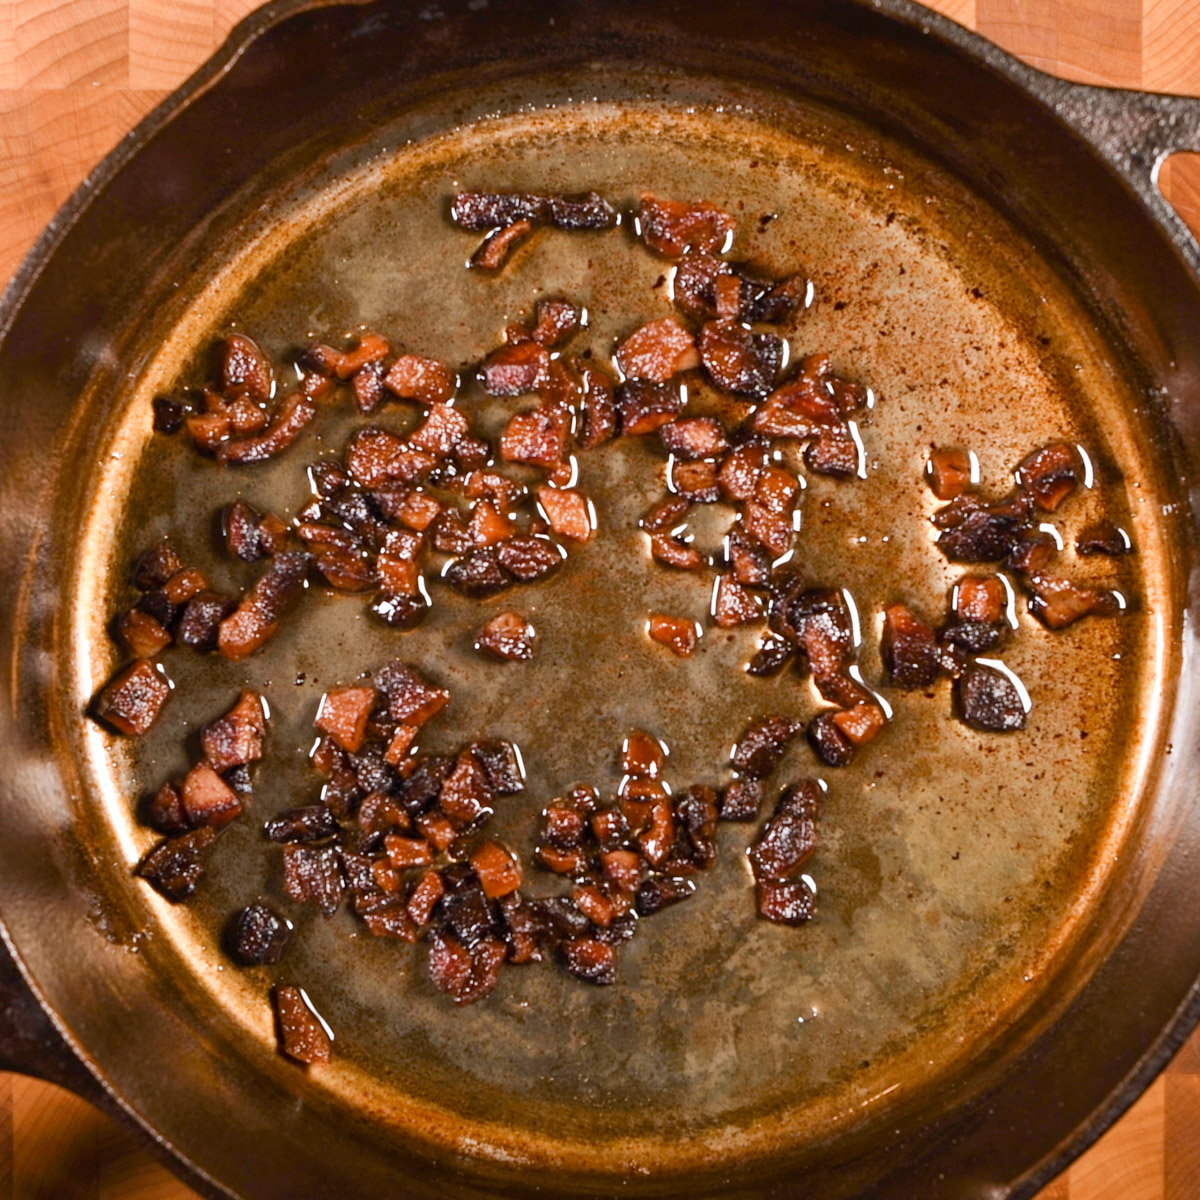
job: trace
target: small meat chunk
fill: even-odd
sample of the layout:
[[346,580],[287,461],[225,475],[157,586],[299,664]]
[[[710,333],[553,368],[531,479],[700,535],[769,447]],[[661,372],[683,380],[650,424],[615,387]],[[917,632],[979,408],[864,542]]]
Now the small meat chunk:
[[926,479],[934,496],[940,500],[949,501],[972,489],[977,481],[974,461],[969,451],[955,447],[942,447],[932,451],[926,464]]
[[568,972],[577,978],[599,986],[611,985],[615,980],[616,965],[614,948],[610,945],[593,938],[569,938],[561,944],[562,961]]
[[785,639],[768,633],[761,641],[758,649],[746,667],[747,673],[758,678],[767,678],[777,675],[784,670],[794,656],[795,647]]
[[317,727],[328,734],[349,753],[354,754],[361,748],[364,739],[369,718],[378,697],[376,690],[369,686],[333,688],[322,696],[314,722]]
[[141,555],[135,562],[132,573],[133,583],[141,592],[150,592],[164,586],[169,579],[184,567],[183,562],[170,544],[164,541]]
[[902,603],[885,606],[881,652],[884,664],[895,686],[908,690],[930,687],[937,678],[941,668],[939,650],[934,630]]
[[465,1005],[478,1001],[490,993],[494,988],[507,953],[504,943],[495,938],[484,938],[468,949],[454,936],[434,929],[429,936],[429,968],[432,981],[439,990],[451,996],[456,1005]]
[[335,846],[312,847],[296,844],[288,844],[283,847],[284,876],[283,885],[285,894],[296,903],[315,903],[325,916],[331,916],[340,904],[345,886],[343,868]]
[[224,657],[239,662],[255,652],[276,632],[285,613],[304,585],[312,558],[307,553],[291,551],[276,555],[240,603],[236,611],[220,623],[217,648]]
[[217,831],[213,826],[204,826],[190,832],[160,841],[141,861],[136,872],[172,903],[178,903],[191,897],[204,877],[206,852],[215,839]]
[[938,547],[950,561],[969,563],[997,562],[1005,558],[1019,542],[1028,527],[1032,505],[1028,496],[1019,494],[988,504],[969,493],[965,493],[934,514],[934,524],[942,531],[937,540]]
[[227,952],[234,961],[243,966],[275,965],[280,962],[292,931],[292,925],[266,903],[256,902],[236,912],[226,928],[224,942]]
[[481,371],[484,388],[489,395],[501,397],[514,397],[534,393],[546,383],[551,359],[549,350],[537,342],[529,341],[504,346],[493,352],[484,363]]
[[966,575],[959,580],[954,590],[953,605],[955,615],[959,620],[992,623],[1002,620],[1007,603],[1007,592],[999,576]]
[[827,710],[820,713],[808,724],[807,736],[810,744],[819,759],[828,766],[837,767],[848,765],[854,755],[854,746],[842,732],[835,719],[836,713]]
[[262,462],[274,457],[292,444],[316,415],[316,408],[310,398],[300,391],[287,397],[277,415],[264,432],[253,436],[224,440],[216,447],[215,454],[219,462],[226,464],[248,464]]
[[511,225],[519,221],[552,225],[563,230],[590,230],[610,228],[616,221],[616,210],[595,192],[572,195],[540,195],[528,193],[464,191],[454,195],[450,211],[451,219],[461,228],[474,232],[484,232]]
[[411,446],[407,440],[388,430],[368,427],[358,431],[351,440],[346,457],[347,465],[354,480],[365,488],[376,489],[391,482],[414,484],[425,481],[437,467],[437,459],[430,453]]
[[450,401],[458,387],[455,373],[438,360],[410,354],[401,354],[394,362],[383,379],[383,385],[401,399],[413,400],[425,405],[444,404]]
[[1121,604],[1115,592],[1076,585],[1067,580],[1041,572],[1032,572],[1028,579],[1034,595],[1029,600],[1029,610],[1048,630],[1061,630],[1089,615],[1112,616],[1121,612]]
[[94,705],[94,715],[118,732],[130,736],[139,736],[145,733],[155,722],[170,692],[170,684],[147,659],[137,659],[116,673],[99,694]]
[[438,806],[449,819],[460,826],[469,825],[489,811],[494,799],[491,787],[480,763],[470,751],[464,751],[458,758],[453,769],[443,782],[438,795]]
[[[698,503],[715,503],[719,501],[721,493],[717,481],[717,463],[707,461],[694,461],[676,458],[669,466],[669,478],[671,490],[686,500]],[[662,429],[668,429],[672,426],[668,425]]]
[[623,435],[636,436],[651,433],[676,418],[684,407],[682,396],[671,386],[643,380],[627,380],[618,388],[617,399],[621,431]]
[[254,562],[281,551],[286,543],[288,532],[287,527],[281,519],[269,513],[264,516],[244,501],[237,500],[222,511],[221,522],[227,548],[231,556],[244,562]]
[[328,1062],[332,1053],[332,1035],[313,1007],[307,995],[301,987],[287,985],[274,987],[272,994],[278,1028],[279,1048],[284,1055],[305,1065]]
[[728,213],[708,202],[687,203],[659,198],[644,192],[640,198],[637,220],[640,237],[649,248],[667,258],[678,259],[690,251],[700,254],[718,253],[727,248],[736,226],[734,218]]
[[546,406],[531,412],[513,415],[500,437],[500,457],[505,461],[552,469],[563,460],[566,450],[566,440],[568,429],[567,417],[560,409]]
[[374,681],[376,688],[386,697],[388,717],[394,722],[417,726],[422,725],[438,713],[450,701],[450,693],[445,689],[432,685],[413,667],[399,660],[393,660],[376,671]]
[[964,722],[975,729],[987,732],[1005,732],[1022,729],[1026,722],[1026,711],[1020,694],[1012,679],[998,669],[984,665],[972,664],[965,667],[955,683],[954,692],[957,709]]
[[753,871],[757,880],[785,881],[796,876],[811,857],[816,847],[816,822],[820,793],[819,784],[810,779],[797,784],[787,790],[781,798],[773,815],[748,851]]
[[559,536],[578,542],[589,541],[596,529],[596,518],[591,502],[583,492],[572,489],[543,486],[537,489],[538,503],[552,531]]
[[189,824],[194,827],[224,825],[239,815],[243,807],[236,793],[206,762],[194,766],[185,778],[181,790],[182,805]]
[[502,542],[497,549],[498,560],[503,570],[520,582],[529,582],[545,576],[560,566],[566,554],[554,543],[540,537],[519,535]]
[[200,592],[188,599],[176,626],[175,637],[177,642],[199,653],[207,653],[218,649],[220,624],[238,608],[238,601],[231,597],[205,590]]
[[581,428],[579,436],[579,443],[583,449],[592,449],[608,441],[616,435],[618,427],[618,413],[614,398],[614,382],[606,373],[591,364],[576,360],[581,390]]
[[536,631],[531,623],[515,611],[507,610],[490,619],[476,636],[475,645],[477,649],[486,650],[498,658],[509,661],[528,661],[533,657],[536,638]]
[[621,755],[621,769],[624,774],[632,777],[653,779],[659,777],[666,755],[666,751],[662,743],[656,738],[641,730],[633,730],[624,738]]
[[647,633],[651,639],[667,647],[678,657],[689,657],[694,653],[700,636],[696,623],[687,619],[674,617],[664,614],[652,614],[647,621]]
[[287,810],[264,822],[264,832],[269,840],[279,843],[310,843],[324,840],[338,834],[339,826],[333,812],[327,806],[319,804]]
[[486,841],[471,854],[470,864],[476,875],[485,896],[493,900],[510,894],[520,887],[522,875],[519,861],[509,849],[494,841]]
[[743,734],[734,747],[732,761],[736,770],[746,778],[755,779],[764,779],[774,771],[791,741],[801,731],[802,723],[795,719],[781,715],[771,715],[754,722]]
[[724,429],[718,421],[709,417],[677,418],[659,428],[659,434],[665,450],[670,454],[686,460],[711,458],[724,453],[729,448]]
[[762,616],[758,598],[746,589],[733,575],[723,573],[718,575],[715,584],[711,609],[714,621],[720,628],[731,628],[752,621]]
[[522,219],[496,231],[488,236],[471,257],[470,266],[490,271],[499,270],[504,264],[512,252],[534,231],[533,221]]
[[1116,557],[1131,553],[1133,548],[1131,540],[1125,531],[1110,521],[1104,520],[1090,524],[1081,531],[1076,540],[1076,551],[1080,556],[1103,555]]
[[510,587],[514,579],[503,567],[498,547],[480,547],[447,564],[441,577],[459,593],[473,599],[481,599],[498,593]]
[[517,747],[512,742],[501,740],[487,740],[472,742],[468,749],[479,764],[490,788],[496,795],[505,796],[517,794],[524,790],[524,769]]
[[149,614],[135,608],[123,614],[119,619],[117,625],[117,633],[121,640],[138,659],[149,659],[162,652],[172,642],[172,635],[161,623]]
[[642,916],[650,916],[664,909],[687,899],[694,893],[694,884],[689,880],[664,876],[654,876],[647,879],[640,885],[636,898],[636,910]]
[[846,739],[855,747],[860,747],[875,739],[886,723],[886,718],[882,709],[878,704],[867,702],[860,702],[845,710],[833,714],[833,722]]
[[1015,472],[1018,486],[1030,495],[1039,508],[1048,512],[1055,511],[1077,486],[1082,467],[1079,451],[1075,446],[1065,443],[1057,443],[1032,453],[1020,463]]
[[224,716],[205,727],[201,734],[201,746],[206,760],[215,772],[223,773],[231,768],[257,761],[263,756],[263,742],[266,728],[262,699],[257,693],[244,689],[235,705]]
[[691,858],[693,863],[702,869],[708,869],[716,860],[716,845],[715,841],[719,814],[717,795],[713,788],[705,785],[693,785],[680,794],[675,801],[675,812],[678,825],[686,835],[692,851]]
[[739,323],[724,321],[706,323],[702,328],[698,344],[699,354],[706,372],[715,385],[732,394],[754,398],[765,398],[772,390],[781,359],[779,339],[767,334],[753,334]]
[[270,363],[254,340],[242,334],[234,333],[226,338],[221,349],[220,366],[220,384],[222,395],[229,401],[246,400],[257,403],[265,402],[273,395],[274,381]]
[[719,811],[720,819],[725,821],[746,822],[756,819],[765,796],[765,786],[760,779],[745,778],[735,780],[722,794],[719,803]]
[[433,403],[428,407],[423,423],[408,436],[409,445],[419,451],[423,451],[443,460],[469,432],[469,425],[466,416],[451,404]]
[[682,327],[674,317],[666,317],[641,326],[619,346],[614,356],[617,365],[624,377],[666,383],[676,374],[697,367],[700,361],[692,334]]
[[816,911],[815,894],[804,880],[778,882],[769,880],[759,882],[756,886],[756,902],[759,915],[770,922],[794,926],[803,924],[812,919]]

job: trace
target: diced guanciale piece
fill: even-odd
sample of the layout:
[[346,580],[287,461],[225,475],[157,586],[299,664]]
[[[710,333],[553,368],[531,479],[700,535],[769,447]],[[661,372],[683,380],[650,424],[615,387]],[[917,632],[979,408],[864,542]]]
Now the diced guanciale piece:
[[885,666],[895,686],[908,690],[930,687],[937,678],[941,668],[938,644],[933,628],[917,617],[903,604],[894,604],[885,607],[881,652]]
[[426,927],[432,918],[435,909],[445,892],[444,884],[438,871],[432,869],[425,872],[409,897],[406,906],[406,911],[410,919],[420,928]]
[[94,707],[95,715],[118,732],[130,736],[140,736],[148,730],[157,718],[170,692],[170,685],[149,660],[137,659],[120,670],[100,692]]
[[423,423],[410,434],[408,440],[411,447],[439,458],[448,456],[460,440],[469,433],[468,420],[459,410],[448,404],[434,403],[429,406]]
[[296,844],[288,844],[283,847],[284,877],[283,883],[285,894],[296,903],[315,903],[325,916],[331,916],[342,900],[345,884],[343,869],[336,848],[332,846],[312,847]]
[[848,674],[854,650],[853,634],[849,610],[843,593],[830,589],[806,589],[798,576],[789,576],[774,587],[770,613],[771,629],[797,644],[808,663],[822,696],[842,704],[852,703],[864,697],[864,690]]
[[305,393],[297,392],[287,397],[276,417],[263,433],[243,438],[234,438],[220,442],[215,451],[218,461],[224,464],[247,464],[265,461],[280,453],[295,441],[316,415],[316,407]]
[[493,794],[486,775],[478,760],[468,751],[464,751],[459,757],[453,769],[443,782],[438,797],[438,806],[444,814],[459,826],[469,825],[489,811],[493,801]]
[[[688,460],[684,459],[675,461],[670,464],[669,480],[672,491],[687,500],[698,503],[716,503],[720,498],[720,489],[717,482],[718,465],[714,462]],[[668,430],[670,425],[662,427]]]
[[701,254],[721,252],[732,237],[736,224],[733,216],[708,202],[688,203],[658,198],[648,193],[641,195],[637,217],[641,239],[651,249],[667,258],[678,259],[690,251]]
[[497,549],[497,558],[503,570],[520,582],[530,582],[548,574],[562,564],[564,553],[553,543],[540,537],[519,535],[511,538],[500,544]]
[[585,449],[592,449],[610,440],[618,432],[618,413],[614,398],[614,382],[606,373],[592,364],[576,359],[581,392],[581,413],[582,423],[578,443]]
[[804,459],[807,466],[816,473],[843,479],[854,477],[859,471],[859,450],[848,431],[830,431],[820,435],[804,449]]
[[1132,552],[1132,543],[1128,535],[1119,527],[1106,519],[1089,525],[1081,531],[1076,540],[1076,551],[1080,556],[1102,555],[1118,557]]
[[178,432],[183,426],[187,409],[184,403],[166,396],[156,396],[152,402],[153,416],[152,427],[154,431],[170,435]]
[[169,836],[174,836],[187,832],[190,826],[179,789],[173,784],[168,782],[163,784],[157,791],[144,799],[140,814],[143,822],[158,831]]
[[887,721],[882,709],[878,704],[867,702],[860,702],[847,709],[833,714],[833,722],[846,739],[855,747],[860,747],[875,739]]
[[758,598],[748,591],[733,575],[723,573],[718,575],[714,589],[712,605],[712,612],[715,623],[722,628],[730,628],[750,622],[761,616]]
[[661,742],[644,731],[634,730],[627,735],[623,742],[621,756],[621,769],[624,774],[632,777],[653,779],[659,777],[665,758],[666,752]]
[[676,374],[700,365],[694,338],[674,317],[666,317],[642,326],[629,336],[618,348],[614,356],[621,373],[628,378],[666,383]]
[[1017,688],[1007,675],[989,666],[972,664],[965,667],[955,683],[954,692],[957,709],[965,723],[978,730],[989,732],[1004,732],[1022,729],[1026,722],[1026,712]]
[[242,812],[242,805],[237,795],[220,776],[206,762],[194,766],[189,772],[182,785],[181,792],[182,805],[189,824],[194,827],[225,825]]
[[275,986],[272,993],[278,1027],[279,1046],[284,1055],[305,1065],[328,1062],[332,1053],[332,1039],[324,1024],[312,1008],[302,988],[290,986]]
[[742,734],[733,750],[732,761],[735,769],[745,777],[752,779],[764,779],[774,771],[792,739],[799,733],[802,727],[800,722],[792,718],[780,715],[772,715],[756,721]]
[[763,881],[756,884],[756,902],[759,915],[770,922],[794,926],[803,924],[812,919],[816,911],[815,894],[804,880],[785,882]]
[[650,548],[653,559],[663,565],[686,570],[695,570],[703,566],[704,560],[695,547],[677,537],[659,533],[650,535]]
[[450,701],[450,693],[445,689],[432,685],[414,668],[399,660],[393,660],[376,671],[374,678],[375,687],[386,697],[388,717],[398,723],[420,726],[437,714]]
[[1032,572],[1028,579],[1033,593],[1028,605],[1030,612],[1048,629],[1061,630],[1089,615],[1112,616],[1121,612],[1121,605],[1115,592],[1076,585],[1067,580],[1041,572]]
[[311,559],[307,553],[291,551],[276,555],[240,603],[235,612],[221,622],[218,637],[218,650],[225,657],[239,662],[258,650],[276,631],[287,609],[303,587]]
[[500,457],[507,462],[514,462],[551,469],[563,460],[566,449],[567,418],[561,409],[544,406],[531,412],[513,415],[500,438]]
[[940,500],[949,501],[974,487],[976,481],[972,457],[968,451],[954,447],[944,447],[932,450],[926,465],[926,478],[933,495]]
[[515,855],[505,847],[496,842],[488,841],[480,845],[470,857],[470,864],[479,880],[485,896],[493,900],[510,894],[520,887],[522,875],[520,864]]
[[183,568],[184,564],[172,547],[164,541],[141,555],[135,562],[132,574],[134,584],[141,592],[149,592],[162,587],[174,575]]
[[264,823],[264,832],[269,840],[280,843],[310,843],[324,840],[337,834],[339,826],[333,813],[327,806],[319,804],[292,809],[279,814]]
[[442,579],[462,595],[476,599],[494,595],[510,587],[514,579],[503,567],[499,547],[492,546],[475,549],[448,564],[443,571]]
[[839,767],[847,765],[853,758],[855,748],[848,738],[843,734],[836,721],[834,712],[827,710],[817,715],[808,725],[807,736],[810,744],[820,760],[831,767]]
[[712,321],[702,327],[698,345],[700,358],[708,375],[718,387],[733,394],[754,398],[766,397],[772,390],[781,359],[779,340],[772,335],[752,333],[739,323],[728,321]]
[[814,853],[816,846],[816,820],[821,789],[811,778],[794,785],[782,795],[774,813],[748,852],[756,880],[787,881],[797,875]]
[[375,489],[390,482],[411,483],[421,482],[433,472],[438,460],[430,453],[410,445],[408,441],[389,430],[367,427],[355,434],[348,447],[346,459],[349,470],[355,481],[365,488]]
[[676,418],[684,406],[682,397],[677,390],[665,384],[654,383],[650,381],[630,379],[621,384],[617,394],[617,406],[620,417],[621,434],[635,436],[651,433]]
[[135,656],[142,659],[152,658],[171,644],[172,635],[151,615],[135,608],[123,614],[119,619],[117,626],[117,632],[120,638]]
[[177,642],[199,653],[207,653],[218,649],[220,624],[238,608],[238,601],[234,598],[209,591],[200,591],[187,601],[176,625],[175,636]]
[[662,614],[652,614],[647,621],[647,633],[651,639],[665,646],[678,657],[690,657],[696,649],[699,635],[694,621]]
[[720,797],[719,806],[720,819],[725,821],[746,822],[756,819],[765,796],[765,787],[761,780],[745,778],[736,780],[728,786]]
[[456,379],[454,373],[438,360],[409,354],[401,354],[394,362],[383,379],[383,385],[401,399],[413,400],[425,405],[447,403],[454,395],[456,388]]
[[764,546],[742,528],[734,527],[727,536],[725,545],[727,558],[732,566],[735,579],[745,587],[767,587],[771,580],[771,560]]
[[950,561],[970,563],[996,562],[1006,558],[1027,531],[1033,504],[1027,495],[1020,493],[989,504],[970,493],[965,493],[934,514],[934,524],[942,531],[937,540],[938,547]]
[[242,334],[234,333],[226,338],[221,351],[220,374],[221,393],[228,401],[247,400],[253,402],[264,402],[271,397],[274,387],[272,370],[266,356],[252,339]]
[[269,513],[264,516],[242,500],[237,500],[224,510],[221,521],[227,548],[231,556],[245,562],[253,562],[282,550],[287,540],[287,528],[281,519]]
[[524,790],[524,771],[517,748],[510,742],[502,740],[485,740],[471,743],[468,749],[482,768],[489,787],[496,795],[505,796],[517,794]]
[[545,384],[551,360],[549,350],[538,342],[530,341],[502,346],[491,354],[482,366],[482,378],[485,391],[491,396],[514,397],[533,393]]
[[556,849],[568,851],[577,849],[582,846],[587,826],[584,814],[576,807],[565,801],[554,801],[543,810],[544,832],[544,839]]
[[431,978],[436,988],[449,995],[457,1005],[466,1005],[481,999],[492,991],[507,954],[505,945],[496,938],[483,938],[469,949],[453,935],[432,929],[429,936],[429,966]]
[[647,879],[640,885],[636,898],[636,910],[642,916],[651,916],[665,908],[687,899],[694,893],[694,885],[688,880],[663,876],[654,876]]
[[205,869],[205,853],[216,837],[216,829],[211,826],[203,826],[196,830],[160,841],[143,859],[137,868],[137,874],[146,880],[169,901],[177,904],[193,895],[203,877]]
[[318,728],[327,733],[347,752],[354,754],[361,748],[366,731],[367,723],[377,698],[375,688],[368,686],[333,688],[322,696],[314,723]]
[[241,966],[273,965],[280,962],[292,931],[291,924],[266,903],[257,902],[237,911],[227,926],[224,942],[230,957]]
[[1076,487],[1082,466],[1077,448],[1067,443],[1057,443],[1035,452],[1021,462],[1015,472],[1018,486],[1031,495],[1037,506],[1045,511],[1055,511]]
[[747,673],[755,677],[764,678],[775,676],[784,670],[795,654],[795,646],[785,639],[768,633],[761,641],[758,649],[746,667]]
[[510,661],[528,661],[533,657],[536,638],[536,631],[531,623],[514,611],[509,610],[500,613],[487,622],[476,637],[476,648],[488,651],[500,659]]
[[1007,592],[999,576],[966,575],[959,580],[954,591],[954,613],[959,620],[993,623],[1003,619],[1007,600]]
[[662,426],[658,431],[665,450],[676,457],[689,460],[711,458],[723,453],[729,448],[723,427],[715,419],[708,417],[687,417],[674,420]]
[[385,851],[391,866],[397,870],[404,870],[414,867],[429,867],[433,861],[433,851],[429,843],[420,838],[413,838],[396,835],[387,835],[384,840]]
[[262,757],[265,731],[265,720],[261,697],[255,692],[244,690],[235,704],[224,716],[206,726],[201,733],[201,746],[207,762],[217,773],[223,773],[231,768],[254,762]]
[[470,261],[470,266],[488,270],[497,270],[503,266],[509,256],[533,231],[533,222],[524,218],[490,234],[475,252]]
[[300,363],[303,368],[324,376],[344,381],[349,380],[365,367],[381,362],[390,354],[391,348],[386,339],[376,333],[364,333],[353,350],[340,351],[326,345],[319,344],[311,346],[301,356]]
[[483,232],[511,225],[522,220],[574,231],[610,228],[616,221],[616,213],[612,206],[595,192],[572,195],[542,195],[526,193],[466,191],[456,194],[451,205],[451,219],[461,228],[474,232]]
[[561,537],[580,542],[589,541],[595,531],[595,520],[590,500],[581,492],[571,489],[542,486],[537,489],[538,503],[552,531]]
[[692,785],[675,799],[675,810],[677,822],[686,835],[691,847],[691,861],[702,869],[707,869],[715,862],[716,854],[715,838],[719,814],[717,795],[713,788],[703,785]]
[[574,977],[599,986],[611,985],[615,980],[615,951],[611,945],[593,938],[569,938],[562,943],[561,952],[564,966]]

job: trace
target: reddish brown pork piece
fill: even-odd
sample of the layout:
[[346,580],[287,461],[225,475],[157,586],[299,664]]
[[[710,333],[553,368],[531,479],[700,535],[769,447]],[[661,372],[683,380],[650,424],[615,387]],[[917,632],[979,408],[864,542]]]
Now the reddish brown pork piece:
[[325,693],[322,697],[314,723],[318,728],[327,733],[348,753],[355,754],[362,745],[368,721],[377,699],[377,692],[370,686],[337,687]]
[[688,203],[658,198],[648,193],[642,193],[637,216],[640,236],[648,247],[667,258],[676,259],[690,251],[707,254],[723,251],[731,241],[735,226],[734,217],[709,202]]
[[652,614],[647,621],[647,631],[650,638],[669,649],[678,657],[690,657],[695,651],[699,638],[695,621],[674,617],[664,614]]
[[261,759],[266,726],[262,698],[254,691],[244,690],[235,704],[224,716],[205,727],[201,734],[201,746],[206,760],[215,772],[222,773],[234,767],[248,764]]
[[536,639],[536,632],[533,625],[515,611],[507,610],[490,619],[477,635],[475,643],[477,649],[486,650],[498,658],[509,661],[528,661],[533,657]]
[[629,378],[666,383],[676,374],[700,365],[693,336],[672,317],[666,317],[641,326],[619,346],[614,357],[623,375]]
[[950,501],[973,487],[975,483],[975,471],[972,457],[968,451],[954,447],[945,447],[932,450],[926,465],[926,478],[935,497],[944,501]]
[[332,1054],[332,1038],[327,1028],[315,1011],[302,988],[288,985],[274,987],[272,996],[276,1014],[280,1051],[288,1057],[305,1065],[328,1062]]
[[242,599],[235,612],[220,623],[217,648],[224,657],[239,662],[256,651],[276,632],[285,613],[304,586],[311,558],[308,554],[300,552],[284,552],[274,557],[264,572]]
[[120,670],[99,693],[94,705],[95,715],[118,732],[130,736],[139,736],[145,733],[155,721],[170,692],[170,683],[157,671],[152,663],[144,659],[137,659]]

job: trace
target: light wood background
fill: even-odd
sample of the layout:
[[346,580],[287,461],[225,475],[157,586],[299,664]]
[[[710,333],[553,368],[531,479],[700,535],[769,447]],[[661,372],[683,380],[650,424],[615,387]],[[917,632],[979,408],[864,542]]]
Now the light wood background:
[[[0,280],[7,279],[48,218],[119,138],[212,52],[234,24],[254,7],[254,0],[0,0]],[[1044,69],[1078,80],[1200,95],[1200,0],[937,0],[935,7]],[[186,1200],[194,1195],[137,1147],[132,1138],[83,1102],[46,1084],[0,1073],[0,1200]],[[1200,1200],[1200,1039],[1198,1034],[1121,1122],[1042,1194],[1039,1200]],[[1165,193],[1200,233],[1200,158],[1170,160],[1160,177]]]

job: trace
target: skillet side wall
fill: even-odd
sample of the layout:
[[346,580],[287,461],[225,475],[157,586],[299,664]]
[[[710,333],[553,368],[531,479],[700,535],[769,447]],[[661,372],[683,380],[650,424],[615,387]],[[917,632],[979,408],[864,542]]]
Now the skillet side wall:
[[[284,1112],[289,1100],[239,1062],[218,1064],[190,1019],[188,981],[156,978],[121,946],[120,914],[97,902],[85,800],[55,747],[56,609],[90,433],[139,364],[122,356],[133,326],[157,305],[167,319],[172,283],[187,279],[187,246],[197,238],[234,236],[238,215],[345,142],[345,128],[372,128],[424,92],[434,71],[451,84],[479,71],[492,80],[599,60],[660,62],[844,103],[888,132],[902,131],[987,196],[1073,278],[1125,344],[1148,393],[1164,388],[1169,401],[1146,409],[1145,428],[1185,491],[1200,440],[1196,408],[1183,400],[1200,377],[1188,334],[1200,325],[1196,286],[1178,254],[1111,170],[1001,75],[931,38],[854,4],[811,4],[738,11],[738,30],[727,29],[727,8],[652,4],[561,7],[514,4],[501,13],[457,10],[428,22],[405,8],[332,9],[299,16],[265,34],[217,86],[194,99],[83,212],[26,294],[0,351],[8,436],[0,450],[0,490],[7,519],[0,533],[0,560],[13,566],[0,580],[6,624],[4,826],[0,852],[0,911],[34,979],[100,1070],[170,1140],[239,1193],[261,1195],[395,1194],[396,1165],[352,1130],[328,1131],[315,1111]],[[1200,888],[1182,867],[1198,836],[1185,804],[1194,794],[1195,731],[1179,716],[1143,842],[1151,849],[1144,864],[1130,864],[1129,890],[1153,889],[1122,950],[1108,960],[1078,1004],[987,1098],[932,1126],[912,1112],[902,1149],[872,1131],[836,1147],[843,1171],[810,1175],[806,1195],[896,1194],[969,1195],[1016,1177],[1057,1145],[1134,1066],[1200,975],[1200,939],[1178,915],[1196,911]],[[410,1195],[478,1195],[473,1181],[427,1180],[406,1186]],[[1192,516],[1186,509],[1164,518],[1179,524],[1177,580],[1189,572]],[[1176,712],[1196,712],[1190,670],[1184,670]],[[294,64],[323,61],[320,87]],[[763,1193],[755,1176],[733,1183],[744,1195]],[[794,1184],[777,1175],[775,1195],[794,1194]],[[102,910],[114,941],[97,935]],[[586,1190],[586,1181],[563,1181],[562,1191]]]

